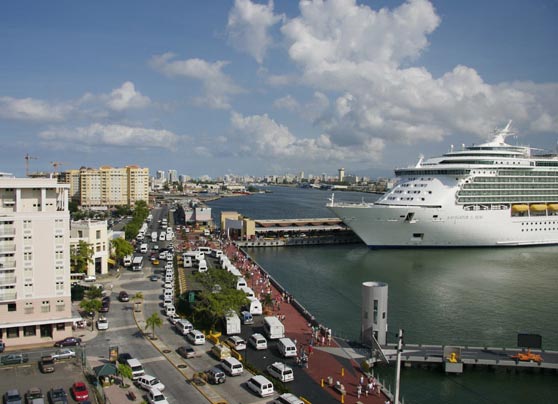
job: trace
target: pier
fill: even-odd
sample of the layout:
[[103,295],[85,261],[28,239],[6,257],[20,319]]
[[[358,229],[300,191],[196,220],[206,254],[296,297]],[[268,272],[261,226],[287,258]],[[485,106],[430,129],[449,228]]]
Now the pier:
[[[533,350],[529,351],[535,355],[540,355],[543,361],[524,361],[512,358],[518,354],[528,352],[519,348],[485,347],[452,346],[404,344],[401,356],[402,365],[407,367],[416,366],[427,366],[431,365],[442,366],[447,373],[462,373],[463,368],[488,367],[501,367],[507,369],[524,370],[529,369],[550,370],[556,372],[558,368],[558,351]],[[397,345],[389,344],[381,348],[385,356],[390,361],[395,361],[397,354]],[[451,360],[454,352],[453,363]]]

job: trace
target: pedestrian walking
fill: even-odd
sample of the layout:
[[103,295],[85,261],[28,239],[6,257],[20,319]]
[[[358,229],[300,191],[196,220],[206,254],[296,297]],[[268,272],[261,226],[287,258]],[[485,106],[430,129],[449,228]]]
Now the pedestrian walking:
[[359,383],[361,386],[364,385],[364,377],[365,376],[361,375],[359,381]]
[[357,387],[357,397],[359,400],[362,392],[362,386],[360,383]]

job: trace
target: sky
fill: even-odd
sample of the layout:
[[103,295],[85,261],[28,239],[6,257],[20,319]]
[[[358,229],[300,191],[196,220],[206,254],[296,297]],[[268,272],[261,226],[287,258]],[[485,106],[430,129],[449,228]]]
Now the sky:
[[554,0],[405,0],[305,0],[257,1],[253,0],[163,1],[124,0],[91,2],[22,0],[0,2],[0,137],[3,147],[0,171],[25,176],[25,155],[30,155],[29,171],[53,171],[55,161],[59,171],[82,167],[140,165],[154,171],[172,169],[190,177],[234,175],[335,174],[343,166],[346,173],[372,177],[391,176],[394,168],[414,165],[420,156],[434,156],[449,150],[450,145],[482,143],[511,119],[515,135],[507,141],[555,151],[558,139],[558,2]]

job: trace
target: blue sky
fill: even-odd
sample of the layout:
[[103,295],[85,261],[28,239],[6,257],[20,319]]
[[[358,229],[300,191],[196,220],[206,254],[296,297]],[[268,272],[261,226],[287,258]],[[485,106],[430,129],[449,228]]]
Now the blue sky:
[[263,175],[293,173],[334,174],[339,166],[348,172],[375,177],[391,175],[393,168],[415,163],[420,153],[430,157],[445,151],[452,145],[478,143],[487,139],[493,129],[511,120],[518,136],[508,142],[555,149],[558,138],[558,27],[558,4],[555,0],[431,1],[283,1],[142,1],[54,2],[24,1],[0,3],[0,128],[4,151],[0,171],[25,175],[25,153],[39,158],[30,162],[31,170],[52,170],[51,161],[63,162],[59,169],[137,164],[154,171],[173,169],[190,176]]

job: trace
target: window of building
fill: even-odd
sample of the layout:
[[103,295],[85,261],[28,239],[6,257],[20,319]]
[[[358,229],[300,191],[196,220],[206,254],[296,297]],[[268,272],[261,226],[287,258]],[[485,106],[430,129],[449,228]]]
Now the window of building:
[[9,327],[11,328],[7,328],[6,332],[7,336],[7,338],[18,338],[19,336],[19,327]]
[[23,332],[24,336],[35,336],[36,334],[36,326],[32,325],[34,326],[27,326],[23,327]]
[[17,310],[17,308],[16,303],[8,303],[8,312],[13,312]]
[[32,261],[32,253],[30,252],[24,252],[24,261]]
[[83,238],[83,232],[82,230],[78,230],[78,238]]
[[64,331],[65,329],[65,323],[57,323],[56,326],[56,330],[59,331]]
[[96,233],[96,238],[99,239],[101,238],[101,230],[97,230]]

